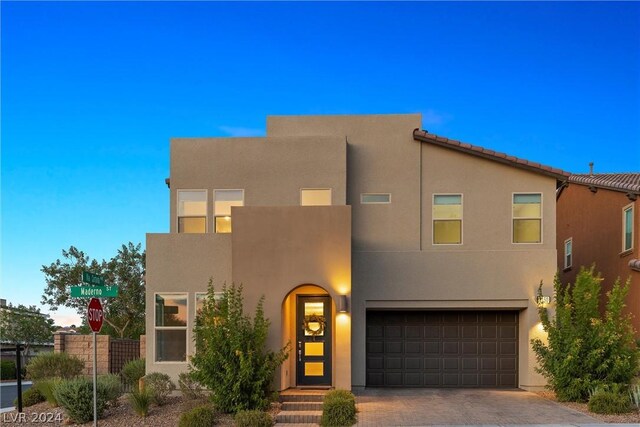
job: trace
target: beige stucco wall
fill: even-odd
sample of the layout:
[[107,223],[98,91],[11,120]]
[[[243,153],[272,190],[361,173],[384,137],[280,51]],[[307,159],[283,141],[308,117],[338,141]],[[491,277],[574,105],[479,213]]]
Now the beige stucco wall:
[[244,206],[300,206],[300,188],[332,188],[332,205],[344,205],[346,200],[346,143],[344,137],[326,136],[309,137],[281,138],[175,138],[171,140],[171,185],[170,204],[171,232],[177,232],[177,190],[204,189],[208,190],[207,216],[208,232],[213,232],[213,189],[244,189]]
[[209,279],[213,278],[216,286],[231,282],[231,235],[227,234],[147,234],[146,249],[147,253],[146,264],[146,334],[148,338],[146,345],[146,372],[163,372],[169,374],[175,382],[179,373],[187,370],[188,362],[155,362],[155,296],[156,292],[169,293],[188,293],[187,350],[187,358],[194,353],[193,337],[192,330],[195,323],[195,292],[206,292]]
[[[234,221],[232,275],[235,282],[244,285],[246,307],[254,307],[261,295],[265,295],[264,311],[274,326],[268,338],[268,345],[275,349],[282,347],[289,340],[295,345],[295,333],[290,329],[296,312],[287,301],[288,296],[299,293],[318,294],[318,286],[330,295],[334,302],[333,313],[336,314],[335,303],[339,295],[349,295],[351,291],[351,210],[349,206],[325,207],[253,207],[233,208],[232,215]],[[333,362],[333,385],[338,388],[351,389],[351,326],[350,315],[334,315]],[[295,385],[295,365],[290,362],[283,365],[275,380],[282,390]],[[286,319],[289,323],[283,327],[280,319]]]

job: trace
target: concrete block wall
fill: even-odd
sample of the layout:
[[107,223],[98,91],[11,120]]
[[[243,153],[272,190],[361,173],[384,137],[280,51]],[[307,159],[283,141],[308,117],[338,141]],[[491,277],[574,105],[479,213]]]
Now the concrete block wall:
[[[93,339],[92,335],[82,335],[59,333],[54,334],[54,350],[56,353],[61,352],[65,352],[82,360],[85,365],[83,375],[93,375]],[[97,346],[97,374],[100,375],[109,373],[109,359],[110,337],[106,335],[98,335],[96,340]]]
[[140,335],[140,358],[145,358],[146,356],[146,335]]

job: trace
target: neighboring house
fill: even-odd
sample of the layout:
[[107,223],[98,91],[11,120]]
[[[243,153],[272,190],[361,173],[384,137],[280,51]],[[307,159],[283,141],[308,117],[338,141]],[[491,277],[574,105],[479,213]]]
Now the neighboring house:
[[631,286],[626,302],[626,312],[633,314],[633,323],[639,338],[640,335],[640,211],[638,199],[640,194],[640,173],[617,173],[593,174],[570,175],[568,185],[562,187],[558,192],[557,207],[558,211],[557,232],[558,266],[562,283],[573,283],[581,266],[589,267],[594,264],[603,277],[601,297],[604,304],[606,298],[606,294],[612,287],[616,279],[626,280],[631,278]]
[[[52,352],[54,348],[53,337],[50,342],[34,343],[30,343],[26,348],[26,352],[23,347],[23,359],[26,363],[32,358],[41,353]],[[15,360],[15,355],[16,343],[2,340],[0,340],[0,360]],[[11,304],[7,304],[6,299],[0,299],[0,310],[13,310]],[[32,312],[27,315],[40,316],[47,318],[51,317],[47,314]]]
[[534,371],[536,360],[529,341],[544,334],[538,319],[535,297],[540,279],[549,295],[556,266],[556,189],[569,176],[563,171],[420,131],[421,115],[321,116],[269,116],[266,138],[176,138],[171,140],[170,185],[170,234],[147,234],[147,370],[175,375],[187,369],[188,357],[194,353],[193,334],[194,318],[210,276],[219,290],[224,281],[244,285],[246,309],[252,311],[261,295],[265,295],[265,313],[272,325],[267,344],[276,349],[292,342],[291,355],[276,375],[278,389],[301,386],[365,387],[542,387],[546,381]]

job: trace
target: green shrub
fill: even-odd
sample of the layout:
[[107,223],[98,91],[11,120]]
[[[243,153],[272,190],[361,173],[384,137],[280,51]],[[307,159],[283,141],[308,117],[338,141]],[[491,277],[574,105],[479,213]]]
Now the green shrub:
[[326,394],[323,400],[323,411],[320,423],[323,426],[350,426],[356,423],[356,409],[355,396],[350,392],[346,390],[332,390]]
[[176,388],[168,375],[163,373],[154,372],[144,376],[144,382],[145,388],[151,393],[152,402],[159,406],[164,405],[172,391]]
[[45,352],[40,354],[32,359],[27,366],[27,375],[31,380],[36,381],[47,378],[57,377],[66,379],[75,377],[81,374],[84,368],[84,362],[75,356],[71,356],[66,353]]
[[[55,397],[60,406],[63,407],[68,417],[74,422],[82,424],[87,422],[93,419],[93,381],[83,377],[78,377],[61,381],[54,390]],[[97,386],[97,415],[100,419],[104,412],[107,401],[107,391],[102,383],[98,381]]]
[[589,411],[600,414],[618,414],[628,412],[630,412],[631,408],[630,403],[631,403],[627,394],[613,391],[604,390],[600,389],[593,393],[588,402],[588,407]]
[[192,409],[182,414],[179,421],[178,427],[208,427],[216,424],[217,415],[215,410],[209,405],[204,405]]
[[197,400],[203,398],[204,394],[204,391],[202,387],[193,377],[190,372],[181,372],[179,376],[178,384],[184,398],[192,400]]
[[629,394],[630,402],[635,406],[638,411],[640,411],[640,384],[635,384],[630,387]]
[[236,427],[271,427],[274,423],[273,419],[270,414],[260,410],[241,410],[236,413],[234,419]]
[[[45,401],[45,397],[33,386],[27,390],[22,394],[23,406],[26,407],[32,406],[38,403]],[[16,408],[18,405],[17,398],[13,400],[13,404]]]
[[60,383],[63,382],[61,378],[56,377],[52,378],[43,379],[38,381],[33,384],[33,388],[37,389],[40,393],[45,399],[52,407],[58,407],[59,405],[55,396],[55,390]]
[[143,417],[146,417],[152,400],[152,396],[150,392],[145,388],[141,390],[134,388],[132,392],[129,394],[128,399],[135,413]]
[[275,369],[281,365],[288,356],[289,345],[275,353],[265,347],[270,321],[265,319],[263,310],[264,296],[258,303],[253,320],[243,312],[242,286],[223,286],[221,298],[214,298],[214,289],[210,280],[207,296],[197,318],[194,330],[198,352],[191,358],[193,378],[212,392],[212,399],[217,409],[223,412],[234,412],[247,409],[265,409],[269,406],[271,387]]
[[98,383],[104,387],[106,395],[106,399],[111,406],[116,406],[118,398],[122,395],[122,386],[120,376],[116,374],[106,374],[98,376]]
[[16,374],[16,365],[14,361],[5,361],[0,361],[0,379],[5,380],[17,379]]
[[[630,281],[623,286],[618,279],[609,293],[604,316],[599,311],[601,280],[600,276],[595,274],[594,267],[590,269],[581,268],[574,285],[562,286],[557,275],[554,281],[555,317],[551,319],[546,308],[540,305],[538,309],[542,324],[548,335],[548,344],[539,339],[531,340],[539,365],[538,371],[547,378],[549,387],[554,391],[559,401],[587,401],[590,390],[601,386],[617,384],[629,384],[638,371],[639,352],[635,344],[630,316],[623,314],[624,301],[629,289]],[[537,295],[542,295],[542,283]]]
[[137,388],[139,379],[145,375],[145,359],[138,359],[127,362],[121,371],[121,375],[125,384],[132,387]]

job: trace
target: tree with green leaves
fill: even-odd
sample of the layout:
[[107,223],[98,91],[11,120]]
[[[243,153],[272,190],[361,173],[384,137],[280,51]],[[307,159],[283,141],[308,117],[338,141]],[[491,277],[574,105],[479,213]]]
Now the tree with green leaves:
[[24,345],[23,357],[27,356],[32,346],[40,344],[51,344],[53,341],[54,321],[48,316],[40,312],[40,309],[35,306],[13,305],[9,302],[9,306],[0,307],[0,341],[15,344],[20,344]]
[[[623,314],[624,302],[630,286],[629,280],[623,286],[618,278],[611,291],[607,293],[607,301],[603,316],[599,308],[600,301],[601,279],[600,275],[595,273],[595,266],[588,269],[582,267],[576,279],[575,284],[562,286],[557,275],[554,281],[555,315],[551,317],[546,307],[539,305],[538,311],[544,329],[548,334],[548,343],[538,338],[531,341],[539,364],[537,371],[547,378],[549,388],[553,390],[560,401],[586,401],[589,397],[590,392],[598,387],[626,387],[638,372],[640,355],[634,339],[634,333],[630,316]],[[537,294],[541,297],[542,283]]]
[[67,250],[62,250],[63,260],[59,259],[48,266],[43,266],[41,270],[45,275],[46,285],[42,298],[42,304],[47,304],[54,310],[61,306],[72,308],[84,319],[86,314],[87,298],[70,298],[70,287],[82,285],[82,274],[83,270],[103,276],[106,284],[118,287],[118,298],[102,298],[104,314],[104,325],[102,332],[116,338],[127,338],[138,339],[145,329],[145,251],[141,249],[141,244],[136,245],[130,242],[126,245],[122,245],[115,256],[108,260],[99,261],[92,259],[83,252],[72,246]]
[[288,358],[289,344],[276,352],[266,349],[266,343],[270,321],[264,317],[263,303],[264,297],[259,300],[253,320],[243,312],[242,286],[223,286],[221,296],[216,296],[211,280],[202,310],[198,313],[194,330],[197,352],[191,359],[191,373],[194,379],[212,391],[212,399],[218,410],[234,413],[241,410],[266,409],[269,405],[275,370]]

